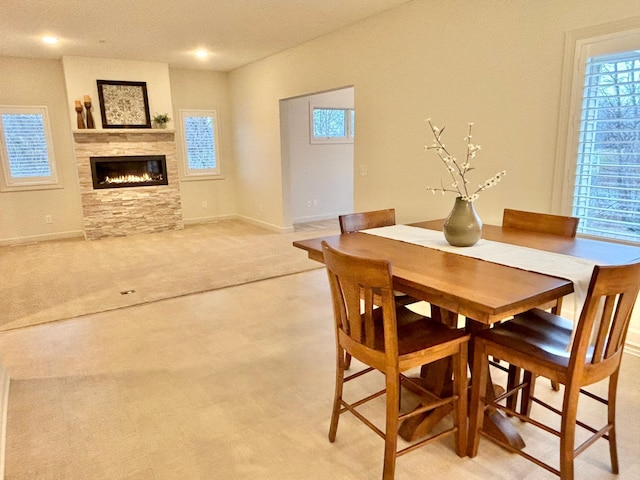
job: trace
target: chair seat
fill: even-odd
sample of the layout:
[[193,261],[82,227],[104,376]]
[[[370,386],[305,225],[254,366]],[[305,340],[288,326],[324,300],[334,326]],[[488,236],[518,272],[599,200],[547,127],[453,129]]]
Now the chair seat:
[[[440,322],[416,313],[402,306],[396,307],[396,315],[398,326],[397,334],[398,336],[398,352],[400,356],[404,355],[440,344],[446,343],[458,339],[462,339],[467,335],[464,329],[453,329]],[[384,353],[384,337],[382,323],[382,316],[381,309],[377,309],[374,318],[377,325],[379,321],[379,328],[376,328],[376,336],[373,349]]]
[[503,346],[513,352],[517,352],[540,361],[550,366],[561,367],[568,367],[570,355],[569,346],[572,336],[573,322],[541,309],[534,309],[515,316],[512,320],[502,323],[494,328],[481,331],[477,335],[498,345]]

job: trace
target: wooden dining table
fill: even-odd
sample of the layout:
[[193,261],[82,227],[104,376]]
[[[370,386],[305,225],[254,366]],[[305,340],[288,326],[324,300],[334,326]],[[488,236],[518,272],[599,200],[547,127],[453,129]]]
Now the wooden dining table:
[[[451,325],[456,325],[460,315],[466,317],[466,327],[470,333],[490,327],[494,323],[568,295],[574,291],[573,282],[567,279],[503,265],[467,256],[361,232],[355,232],[292,242],[294,246],[307,251],[309,258],[323,263],[322,240],[337,249],[350,254],[390,260],[395,289],[427,302],[431,305],[432,315]],[[482,234],[483,239],[515,245],[587,259],[603,264],[625,264],[640,260],[640,248],[630,245],[584,238],[572,238],[484,224]],[[516,448],[524,448],[524,442],[501,412],[493,411],[487,417],[492,433]],[[426,417],[414,421],[409,428],[400,428],[400,434],[408,440],[412,440],[433,426],[434,419]],[[410,224],[414,226],[434,230],[442,230],[444,219]]]

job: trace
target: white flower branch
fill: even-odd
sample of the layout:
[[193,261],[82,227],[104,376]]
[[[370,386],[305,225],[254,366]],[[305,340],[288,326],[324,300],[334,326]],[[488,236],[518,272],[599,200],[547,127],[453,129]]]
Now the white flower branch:
[[469,123],[468,135],[464,139],[467,143],[465,162],[460,163],[457,158],[451,155],[441,140],[445,127],[441,129],[434,125],[429,117],[427,121],[430,127],[434,137],[434,143],[429,146],[425,146],[425,150],[434,150],[445,166],[451,177],[452,183],[450,187],[446,187],[442,182],[440,188],[427,187],[427,189],[433,193],[439,192],[443,195],[447,192],[455,193],[465,201],[475,201],[479,196],[479,192],[486,190],[496,185],[502,178],[506,174],[506,170],[499,172],[478,186],[476,190],[470,193],[468,187],[469,181],[466,177],[467,173],[474,169],[471,165],[471,162],[476,156],[481,147],[480,145],[472,143],[472,129],[473,123]]

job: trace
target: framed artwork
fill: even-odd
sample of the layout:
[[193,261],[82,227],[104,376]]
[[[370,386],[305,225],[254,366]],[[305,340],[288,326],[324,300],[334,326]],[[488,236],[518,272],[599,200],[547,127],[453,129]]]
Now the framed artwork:
[[102,125],[104,129],[113,128],[151,128],[151,122],[149,110],[146,82],[113,81],[109,80],[97,80],[97,84],[101,113]]

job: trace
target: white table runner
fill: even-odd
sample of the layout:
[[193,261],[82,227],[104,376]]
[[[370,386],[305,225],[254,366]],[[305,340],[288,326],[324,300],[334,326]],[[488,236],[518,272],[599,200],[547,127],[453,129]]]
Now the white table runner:
[[594,261],[557,253],[482,239],[472,247],[456,247],[451,245],[444,239],[444,232],[405,225],[394,225],[364,230],[362,232],[387,238],[483,260],[503,265],[543,274],[567,279],[573,282],[574,288],[574,320],[578,319],[583,306],[594,266],[602,263]]

